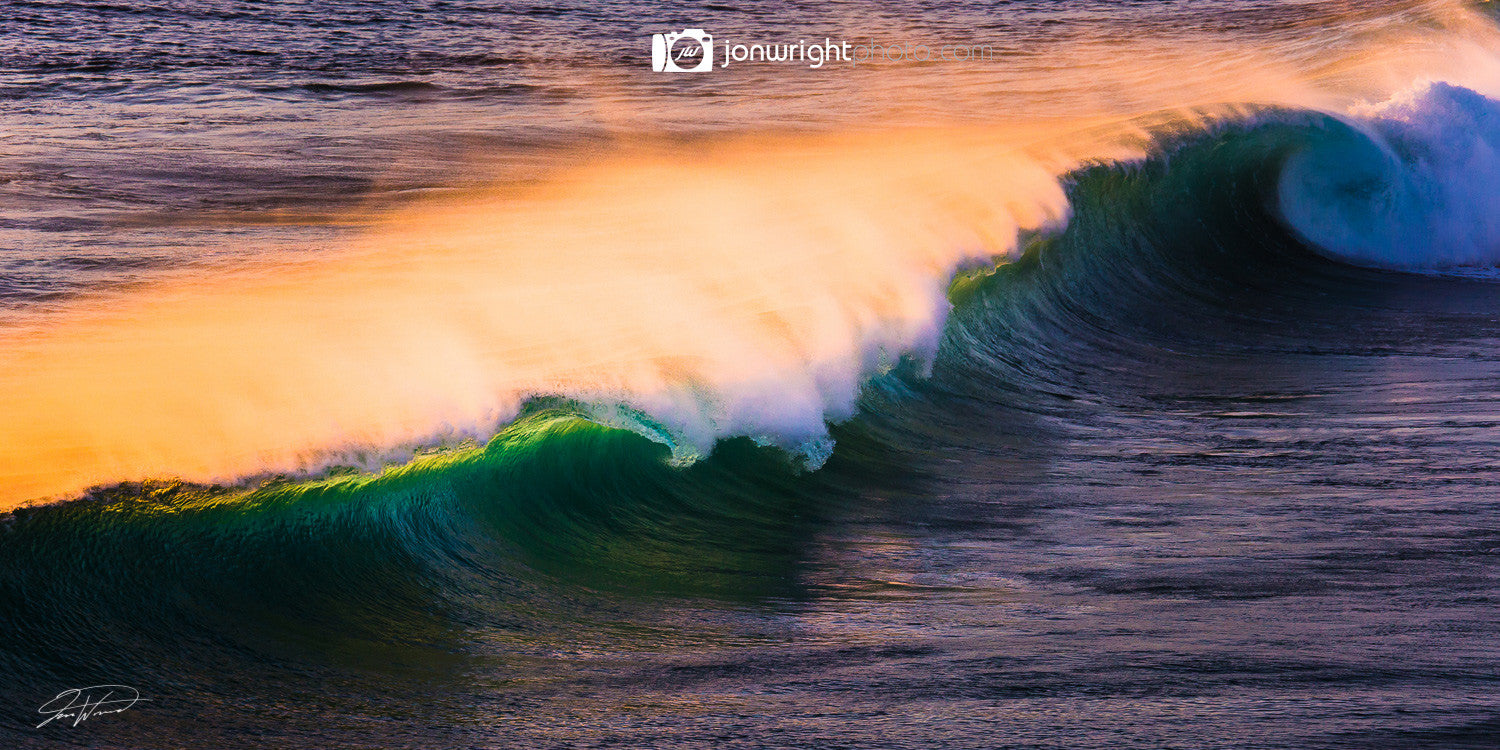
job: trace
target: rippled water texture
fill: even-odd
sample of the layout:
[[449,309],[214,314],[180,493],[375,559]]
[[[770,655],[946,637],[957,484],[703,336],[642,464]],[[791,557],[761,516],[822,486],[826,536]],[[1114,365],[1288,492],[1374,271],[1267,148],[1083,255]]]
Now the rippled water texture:
[[[0,23],[0,565],[0,745],[27,748],[807,747],[812,748],[1500,748],[1500,294],[1500,157],[1500,43],[1487,4],[1392,2],[1027,2],[700,5],[475,3],[10,3]],[[988,47],[982,60],[825,66],[749,63],[689,76],[650,71],[650,33],[705,27],[720,42],[823,40]],[[143,698],[120,712],[45,720],[55,695],[105,684]]]

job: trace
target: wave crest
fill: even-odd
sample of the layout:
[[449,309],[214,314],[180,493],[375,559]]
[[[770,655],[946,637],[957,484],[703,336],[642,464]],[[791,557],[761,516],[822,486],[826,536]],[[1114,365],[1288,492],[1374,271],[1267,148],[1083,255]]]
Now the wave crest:
[[1359,265],[1399,270],[1455,270],[1500,266],[1500,192],[1493,187],[1500,182],[1500,103],[1466,87],[1430,81],[1378,105],[1357,107],[1349,120],[1332,123],[1312,139],[1309,146],[1288,160],[1279,184],[1279,208],[1289,225],[1304,239],[1334,258]]

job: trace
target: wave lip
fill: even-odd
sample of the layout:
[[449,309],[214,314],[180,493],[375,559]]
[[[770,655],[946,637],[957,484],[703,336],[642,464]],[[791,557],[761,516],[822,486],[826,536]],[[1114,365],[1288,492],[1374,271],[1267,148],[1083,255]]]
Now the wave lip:
[[1381,104],[1356,107],[1349,119],[1333,123],[1286,163],[1278,189],[1279,212],[1301,238],[1335,259],[1362,266],[1409,271],[1472,271],[1500,266],[1500,192],[1493,187],[1500,183],[1500,103],[1468,88],[1442,82],[1426,82]]

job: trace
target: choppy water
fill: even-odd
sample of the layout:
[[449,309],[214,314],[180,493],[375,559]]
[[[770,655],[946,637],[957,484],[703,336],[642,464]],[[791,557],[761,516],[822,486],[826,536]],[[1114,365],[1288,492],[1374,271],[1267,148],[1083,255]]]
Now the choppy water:
[[[1486,7],[1443,3],[1033,2],[713,5],[670,12],[644,4],[379,3],[11,4],[0,24],[0,496],[10,508],[0,529],[0,733],[11,747],[434,747],[1483,748],[1500,746],[1500,296],[1493,280],[1500,257],[1500,46]],[[993,45],[986,61],[812,69],[762,64],[677,76],[649,71],[650,32],[710,28],[717,40],[821,38]],[[121,713],[47,723],[37,709],[65,689],[125,685],[146,698]]]

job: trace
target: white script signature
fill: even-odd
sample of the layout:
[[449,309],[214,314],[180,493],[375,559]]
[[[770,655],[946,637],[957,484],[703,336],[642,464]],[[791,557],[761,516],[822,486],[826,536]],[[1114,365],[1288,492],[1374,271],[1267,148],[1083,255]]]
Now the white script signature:
[[99,715],[121,713],[143,699],[135,688],[121,685],[98,685],[89,687],[64,690],[37,710],[43,714],[50,714],[49,718],[38,724],[38,729],[60,718],[73,718],[72,725],[76,726],[86,719]]

